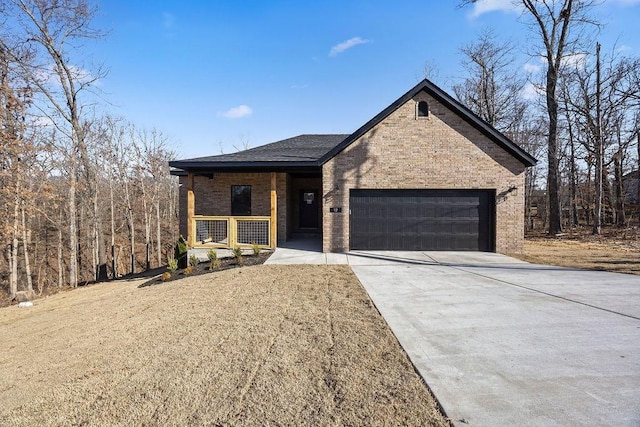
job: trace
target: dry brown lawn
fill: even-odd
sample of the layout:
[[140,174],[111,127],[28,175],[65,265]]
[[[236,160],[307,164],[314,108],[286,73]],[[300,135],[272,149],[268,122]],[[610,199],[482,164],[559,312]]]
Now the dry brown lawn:
[[640,240],[635,236],[630,237],[618,236],[609,236],[595,237],[585,232],[579,235],[568,235],[560,237],[532,237],[525,239],[524,254],[515,254],[514,256],[528,262],[536,263],[616,272],[640,275]]
[[146,288],[136,288],[141,281],[101,284],[37,300],[32,308],[7,307],[0,310],[0,425],[32,426],[51,425],[398,425],[442,426],[449,424],[438,410],[430,393],[348,266],[257,266],[225,271]]

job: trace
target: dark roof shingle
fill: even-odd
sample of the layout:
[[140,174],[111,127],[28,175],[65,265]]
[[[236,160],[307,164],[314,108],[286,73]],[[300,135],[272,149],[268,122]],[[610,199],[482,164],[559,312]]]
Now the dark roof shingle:
[[170,166],[177,168],[212,167],[225,167],[271,163],[294,164],[307,164],[311,166],[319,166],[319,160],[350,135],[347,134],[313,134],[309,135],[301,135],[261,146],[234,153],[187,159],[170,162]]

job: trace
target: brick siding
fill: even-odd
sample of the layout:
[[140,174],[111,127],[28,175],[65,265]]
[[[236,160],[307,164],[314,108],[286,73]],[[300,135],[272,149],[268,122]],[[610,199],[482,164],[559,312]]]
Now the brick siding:
[[[496,251],[502,253],[517,253],[522,251],[524,236],[524,178],[525,166],[511,155],[425,92],[420,92],[323,166],[323,251],[328,252],[341,252],[349,250],[349,189],[479,189],[496,190]],[[426,101],[429,106],[429,116],[416,118],[416,103],[420,101]],[[329,213],[329,207],[342,207],[342,213]]]

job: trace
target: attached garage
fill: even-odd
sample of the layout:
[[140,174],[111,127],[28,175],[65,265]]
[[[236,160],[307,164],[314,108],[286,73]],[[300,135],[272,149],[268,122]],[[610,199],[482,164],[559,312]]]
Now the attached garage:
[[495,251],[495,192],[491,190],[371,190],[351,189],[350,194],[350,238],[351,250],[408,250]]

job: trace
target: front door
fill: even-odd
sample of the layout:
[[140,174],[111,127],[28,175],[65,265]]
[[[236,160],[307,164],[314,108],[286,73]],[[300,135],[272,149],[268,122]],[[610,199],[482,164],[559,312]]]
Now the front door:
[[319,229],[318,190],[300,190],[300,217],[299,221],[301,229]]

